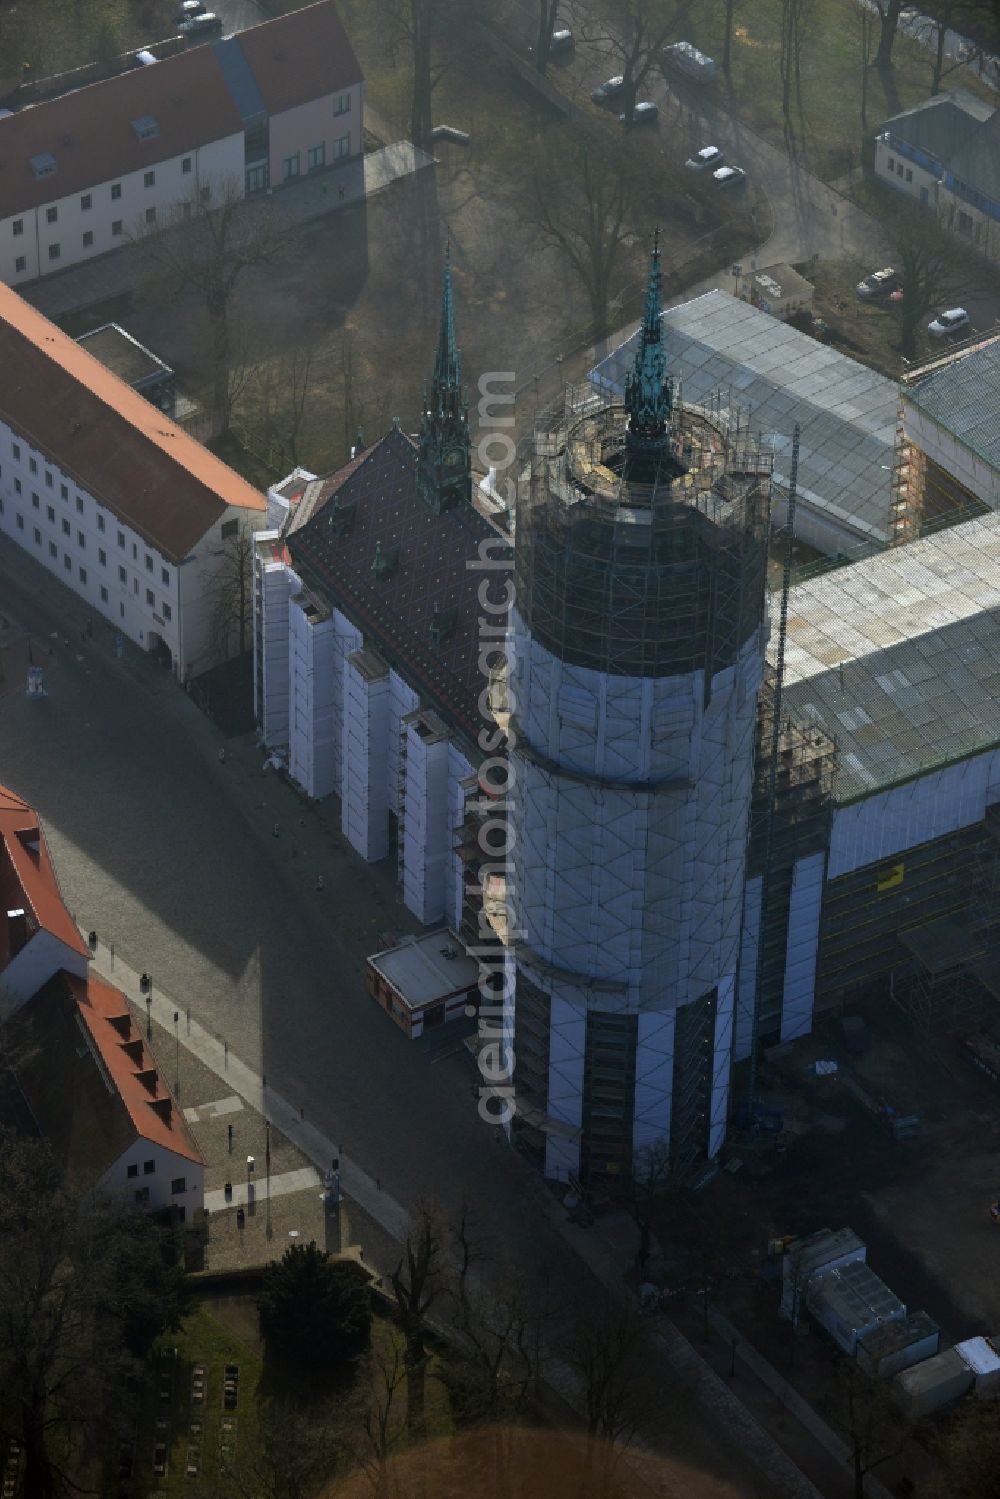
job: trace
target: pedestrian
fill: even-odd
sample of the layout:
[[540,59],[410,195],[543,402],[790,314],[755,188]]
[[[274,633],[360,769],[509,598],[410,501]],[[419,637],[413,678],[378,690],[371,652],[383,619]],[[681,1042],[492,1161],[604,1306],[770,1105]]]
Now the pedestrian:
[[219,763],[225,763],[226,759],[226,752],[225,747],[220,747],[218,751],[218,757]]
[[275,822],[272,828],[272,835],[275,839],[279,837],[279,824]]
[[321,892],[325,889],[324,875],[318,874],[316,881],[316,888],[317,892]]

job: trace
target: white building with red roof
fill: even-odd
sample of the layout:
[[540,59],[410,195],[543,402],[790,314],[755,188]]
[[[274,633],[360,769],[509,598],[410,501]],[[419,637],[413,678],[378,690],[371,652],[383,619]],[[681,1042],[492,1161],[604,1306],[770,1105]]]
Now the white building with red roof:
[[0,1030],[5,1058],[17,1083],[17,1124],[34,1129],[48,1143],[71,1189],[125,1206],[170,1211],[182,1222],[203,1206],[205,1162],[123,992],[88,974],[89,951],[64,905],[36,812],[12,791],[0,786],[0,890],[4,903],[0,943]]

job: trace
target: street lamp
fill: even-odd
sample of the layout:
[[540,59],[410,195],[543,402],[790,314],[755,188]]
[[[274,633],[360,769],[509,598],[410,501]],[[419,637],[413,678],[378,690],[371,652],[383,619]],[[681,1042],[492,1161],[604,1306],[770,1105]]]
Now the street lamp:
[[732,263],[731,272],[735,280],[735,290],[734,295],[739,297],[739,280],[743,269],[741,263]]
[[265,1156],[266,1178],[266,1236],[269,1240],[272,1236],[271,1215],[270,1176],[271,1157],[270,1136],[270,1121],[265,1118]]
[[139,981],[140,993],[145,996],[147,1012],[147,1040],[151,1040],[152,1036],[151,1023],[152,983],[150,976],[143,971]]
[[179,1072],[179,1011],[175,1009],[173,1017],[175,1032],[175,1096],[179,1099],[180,1095]]

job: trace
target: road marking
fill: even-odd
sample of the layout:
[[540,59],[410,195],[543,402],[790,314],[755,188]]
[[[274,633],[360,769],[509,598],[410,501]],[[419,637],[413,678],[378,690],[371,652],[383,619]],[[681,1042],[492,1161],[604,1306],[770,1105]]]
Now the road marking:
[[237,1095],[231,1095],[222,1099],[197,1106],[184,1109],[184,1117],[190,1123],[206,1122],[211,1119],[244,1110],[244,1102]]
[[[312,1166],[272,1175],[270,1179],[270,1199],[298,1192],[313,1189],[321,1185],[320,1177]],[[204,1193],[204,1206],[211,1213],[246,1204],[248,1200],[248,1190],[246,1181],[232,1183],[232,1193],[228,1198],[223,1188]],[[268,1187],[266,1176],[254,1181],[254,1197],[256,1202],[266,1201],[268,1197]]]

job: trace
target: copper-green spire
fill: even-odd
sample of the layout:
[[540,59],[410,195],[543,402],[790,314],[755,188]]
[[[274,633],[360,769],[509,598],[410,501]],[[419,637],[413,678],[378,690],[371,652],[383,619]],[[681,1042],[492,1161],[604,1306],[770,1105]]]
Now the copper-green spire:
[[657,443],[666,447],[668,424],[673,404],[672,382],[666,372],[666,357],[662,339],[661,312],[661,281],[659,232],[657,228],[650,258],[645,312],[633,369],[625,378],[625,403],[629,419],[628,436],[649,455]]
[[443,280],[441,319],[434,373],[435,396],[439,401],[441,393],[449,389],[461,389],[461,369],[456,340],[449,240],[446,251]]

